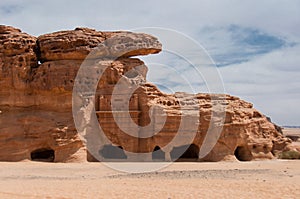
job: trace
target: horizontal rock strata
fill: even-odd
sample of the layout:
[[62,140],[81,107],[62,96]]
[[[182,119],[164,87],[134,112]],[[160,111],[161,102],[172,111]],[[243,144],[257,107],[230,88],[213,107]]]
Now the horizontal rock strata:
[[[290,139],[286,138],[279,132],[279,128],[272,123],[249,103],[235,97],[227,95],[215,95],[203,94],[191,95],[184,93],[167,94],[163,93],[154,85],[146,81],[147,68],[141,60],[130,57],[161,52],[161,45],[155,37],[142,33],[120,32],[101,32],[86,28],[77,28],[71,31],[63,31],[42,35],[38,37],[31,36],[15,28],[7,26],[0,26],[0,161],[9,161],[34,160],[59,162],[82,161],[96,161],[92,154],[88,152],[89,143],[82,141],[75,127],[72,112],[72,92],[78,70],[85,59],[96,67],[100,65],[106,67],[98,83],[94,99],[94,107],[99,123],[105,134],[112,144],[105,144],[94,149],[110,160],[108,149],[118,150],[117,158],[130,159],[130,152],[139,153],[152,153],[151,159],[164,160],[169,161],[173,159],[200,161],[217,161],[235,159],[246,161],[258,159],[271,159],[275,157],[281,152],[289,149]],[[138,87],[129,98],[129,116],[120,111],[111,109],[112,96],[114,88],[119,81],[124,81],[124,92],[133,85]],[[199,151],[202,145],[211,125],[215,128],[219,128],[220,121],[224,123],[220,137],[210,152],[204,157],[199,158]],[[147,135],[147,129],[161,129],[158,133],[147,138],[138,138],[128,134],[121,129],[115,121],[119,118],[125,124],[125,128],[132,129],[134,135]],[[180,128],[184,131],[181,138],[182,143],[177,142],[171,147],[166,147],[173,139]],[[213,105],[219,101],[224,108],[224,117],[218,115],[218,110],[213,110]],[[191,128],[196,123],[195,136],[191,141],[187,138]],[[187,150],[181,157],[176,157],[176,151],[185,146]],[[137,131],[134,125],[149,126]],[[181,126],[182,118],[190,118]],[[88,84],[96,79],[84,79]],[[187,121],[196,121],[192,125]],[[121,95],[120,101],[126,97]],[[159,124],[165,119],[164,125]],[[112,117],[114,113],[118,118]]]

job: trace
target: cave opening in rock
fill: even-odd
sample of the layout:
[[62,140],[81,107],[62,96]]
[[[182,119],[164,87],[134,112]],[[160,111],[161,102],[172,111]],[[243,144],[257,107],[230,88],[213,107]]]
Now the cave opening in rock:
[[[193,144],[189,145],[185,145],[177,147],[174,147],[172,151],[171,152],[171,158],[172,160],[183,161],[197,161],[199,157],[199,147],[197,145]],[[183,152],[184,150],[184,154]]]
[[162,149],[158,146],[155,146],[155,147],[152,153],[152,160],[159,161],[164,161],[165,159],[165,152],[161,150]]
[[108,159],[127,159],[127,157],[123,149],[124,148],[120,146],[106,145],[99,151],[99,152],[102,157]]
[[55,157],[55,153],[54,150],[47,148],[40,148],[42,149],[38,149],[31,152],[31,160],[33,161],[50,162],[54,162]]
[[247,148],[242,146],[238,146],[235,150],[234,154],[236,158],[240,161],[250,161],[252,158],[251,153],[248,149],[247,151]]

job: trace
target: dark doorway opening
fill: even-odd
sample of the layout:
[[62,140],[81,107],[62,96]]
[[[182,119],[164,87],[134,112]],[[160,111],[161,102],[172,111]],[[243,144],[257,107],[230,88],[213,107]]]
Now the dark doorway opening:
[[127,159],[127,157],[122,147],[121,146],[105,145],[99,152],[102,157],[108,159]]
[[246,147],[238,146],[235,150],[234,154],[236,158],[240,161],[250,161],[252,158],[252,156],[249,150],[248,151]]
[[55,153],[54,150],[46,148],[41,148],[43,149],[38,149],[32,152],[31,153],[31,160],[33,161],[50,162],[54,162],[55,157]]
[[198,146],[194,144],[190,144],[192,145],[187,145],[176,147],[175,146],[171,152],[171,156],[172,160],[183,161],[197,161],[199,157],[199,150],[200,150]]
[[155,146],[155,147],[152,153],[152,160],[157,161],[164,161],[165,159],[165,152],[161,150],[162,149],[158,146]]

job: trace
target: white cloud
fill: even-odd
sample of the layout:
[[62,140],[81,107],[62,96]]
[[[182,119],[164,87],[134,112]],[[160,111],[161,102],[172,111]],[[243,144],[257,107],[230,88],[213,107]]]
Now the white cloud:
[[91,26],[100,29],[130,29],[143,26],[160,26],[175,29],[190,34],[199,29],[200,27],[209,25],[218,26],[225,26],[231,24],[239,24],[247,27],[256,27],[270,34],[280,34],[285,36],[298,38],[300,29],[299,13],[300,3],[298,0],[281,1],[282,0],[255,0],[251,1],[229,0],[192,0],[180,1],[162,0],[143,1],[133,0],[129,1],[113,0],[108,1],[100,0],[80,1],[82,0],[66,0],[62,1],[58,0],[47,1],[29,0],[1,0],[0,7],[14,5],[21,7],[23,9],[11,15],[7,16],[1,12],[0,18],[2,23],[16,25],[32,34],[39,34],[50,31],[73,28],[76,26]]
[[287,124],[300,125],[300,105],[299,107],[300,99],[300,66],[299,68],[300,59],[299,55],[300,49],[300,45],[296,45],[296,46],[284,48],[267,54],[244,63],[221,68],[220,71],[225,83],[225,88],[228,93],[239,96],[244,99],[251,101],[257,108],[266,114],[271,116],[275,122],[282,124]]

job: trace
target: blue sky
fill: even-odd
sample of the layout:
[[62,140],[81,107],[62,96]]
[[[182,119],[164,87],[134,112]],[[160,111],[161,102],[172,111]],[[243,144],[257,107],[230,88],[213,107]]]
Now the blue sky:
[[[300,109],[299,105],[300,93],[300,0],[253,0],[249,1],[231,0],[194,0],[178,1],[164,0],[140,1],[134,0],[122,1],[112,0],[108,1],[98,0],[85,1],[69,0],[64,1],[53,0],[49,1],[27,0],[0,0],[0,23],[17,27],[30,34],[37,35],[64,29],[73,29],[79,26],[90,27],[99,30],[131,30],[142,27],[159,27],[171,29],[184,33],[198,42],[206,49],[217,65],[224,82],[225,92],[237,96],[253,103],[255,107],[265,114],[271,117],[273,121],[281,125],[300,125]],[[185,89],[180,87],[176,81],[167,82],[169,78],[158,77],[158,74],[164,74],[162,70],[149,67],[151,80],[163,85],[168,85],[167,90]],[[189,66],[173,59],[165,59],[160,61],[166,65],[174,65],[174,69],[188,72]],[[203,82],[198,80],[199,91],[202,91]],[[151,62],[150,58],[145,58],[146,63]],[[173,57],[169,55],[165,57]]]

